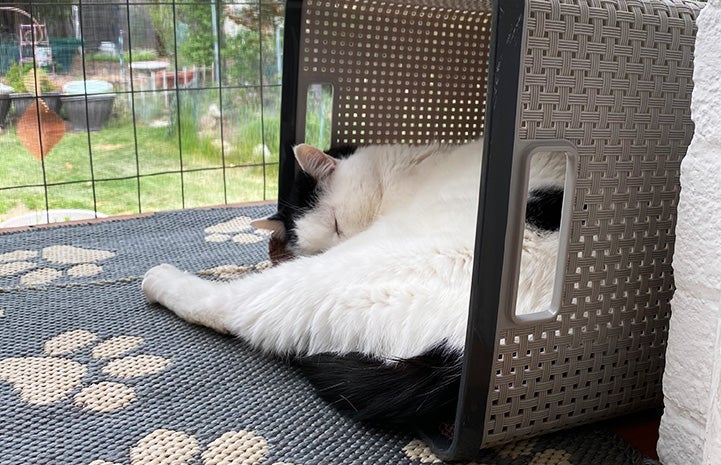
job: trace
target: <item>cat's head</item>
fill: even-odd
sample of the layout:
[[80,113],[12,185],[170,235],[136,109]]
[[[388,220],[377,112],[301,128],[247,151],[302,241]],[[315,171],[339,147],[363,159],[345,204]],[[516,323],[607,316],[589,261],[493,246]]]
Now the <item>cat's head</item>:
[[279,211],[271,217],[254,221],[253,225],[257,227],[272,230],[270,249],[271,260],[278,261],[299,255],[313,255],[324,251],[366,229],[376,218],[382,194],[377,167],[372,158],[365,155],[364,150],[349,146],[338,147],[325,152],[306,144],[300,144],[293,148],[299,169],[295,176],[288,204],[279,204]]

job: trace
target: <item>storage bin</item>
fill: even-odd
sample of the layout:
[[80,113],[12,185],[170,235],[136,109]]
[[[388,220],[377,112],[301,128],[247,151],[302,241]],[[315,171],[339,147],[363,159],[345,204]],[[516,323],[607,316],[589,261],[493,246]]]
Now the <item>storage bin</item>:
[[[474,270],[463,378],[455,425],[424,432],[441,458],[470,459],[481,448],[660,405],[662,400],[661,383],[673,287],[672,260],[680,162],[694,133],[690,117],[695,21],[702,4],[686,1],[651,0],[399,1],[308,0],[287,2],[282,115],[279,205],[292,201],[288,192],[296,169],[291,147],[304,139],[309,86],[322,85],[332,88],[331,142],[335,144],[462,142],[484,135],[485,141]],[[563,150],[569,158],[555,296],[550,311],[528,319],[513,316],[525,203],[522,161],[536,150]]]
[[85,81],[70,81],[62,87],[65,94],[61,98],[68,119],[71,123],[75,132],[82,131],[98,131],[103,129],[111,115],[116,94],[112,93],[113,87],[109,82],[97,80],[87,80]]

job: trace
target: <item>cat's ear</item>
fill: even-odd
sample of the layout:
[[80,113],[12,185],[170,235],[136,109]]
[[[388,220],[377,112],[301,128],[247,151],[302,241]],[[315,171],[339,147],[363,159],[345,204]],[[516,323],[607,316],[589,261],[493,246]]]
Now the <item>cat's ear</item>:
[[300,167],[303,171],[317,180],[319,180],[331,174],[335,169],[337,161],[332,157],[326,154],[321,150],[306,144],[299,144],[293,148],[296,159]]
[[250,225],[258,229],[263,229],[267,230],[272,231],[274,236],[280,239],[284,238],[286,230],[284,224],[281,220],[275,219],[271,216],[272,217],[258,219],[251,221]]

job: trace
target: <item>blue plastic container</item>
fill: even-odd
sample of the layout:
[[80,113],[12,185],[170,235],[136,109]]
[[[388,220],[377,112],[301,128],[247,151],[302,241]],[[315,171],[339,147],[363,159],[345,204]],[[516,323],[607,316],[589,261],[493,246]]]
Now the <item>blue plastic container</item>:
[[113,91],[113,86],[109,82],[98,80],[88,80],[84,81],[70,81],[62,87],[65,94],[61,99],[68,119],[72,124],[74,131],[97,131],[102,129],[110,117],[116,95]]
[[97,94],[108,93],[113,93],[113,88],[112,84],[106,81],[98,80],[87,80],[81,81],[71,81],[65,84],[62,89],[65,94],[72,95]]

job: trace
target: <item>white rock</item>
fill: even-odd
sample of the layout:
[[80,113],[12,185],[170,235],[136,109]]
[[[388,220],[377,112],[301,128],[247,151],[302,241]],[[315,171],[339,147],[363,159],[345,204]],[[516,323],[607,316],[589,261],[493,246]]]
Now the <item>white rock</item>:
[[658,452],[663,465],[718,465],[721,461],[721,215],[718,210],[721,200],[721,80],[721,0],[710,0],[698,18],[698,30],[695,54],[694,87],[692,102],[692,117],[696,125],[694,139],[681,166],[681,190],[676,233],[676,243],[673,263],[677,288],[672,304],[672,315],[663,383],[665,408],[659,431]]

